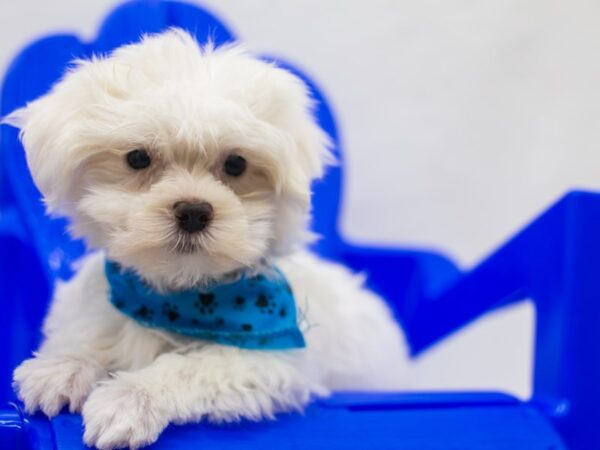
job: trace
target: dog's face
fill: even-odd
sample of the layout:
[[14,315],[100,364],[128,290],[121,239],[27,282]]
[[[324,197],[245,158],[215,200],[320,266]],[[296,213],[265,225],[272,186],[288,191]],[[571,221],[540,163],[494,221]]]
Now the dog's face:
[[200,49],[194,40],[182,31],[171,31],[116,50],[110,57],[78,63],[50,93],[11,115],[7,121],[20,127],[30,169],[51,213],[70,217],[73,235],[85,237],[91,245],[105,249],[109,257],[135,270],[157,286],[184,287],[257,263],[263,257],[287,252],[303,239],[310,202],[310,182],[321,174],[328,155],[326,136],[315,123],[305,85],[292,74],[251,57],[238,48]]

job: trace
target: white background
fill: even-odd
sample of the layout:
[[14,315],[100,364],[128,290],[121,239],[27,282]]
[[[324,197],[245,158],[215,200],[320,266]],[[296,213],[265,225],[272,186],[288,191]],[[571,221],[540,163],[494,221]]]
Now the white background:
[[[600,1],[509,0],[480,2],[472,0],[396,0],[344,1],[206,0],[203,4],[222,17],[253,50],[281,56],[305,69],[324,89],[336,111],[345,146],[347,178],[343,225],[344,234],[357,241],[439,249],[449,254],[464,267],[470,267],[570,188],[600,188]],[[479,388],[506,390],[526,397],[530,391],[532,308],[525,303],[479,321],[416,361],[412,368],[413,389]],[[111,0],[0,1],[0,67],[4,69],[12,57],[26,42],[48,33],[72,31],[91,39],[102,16],[118,2]]]

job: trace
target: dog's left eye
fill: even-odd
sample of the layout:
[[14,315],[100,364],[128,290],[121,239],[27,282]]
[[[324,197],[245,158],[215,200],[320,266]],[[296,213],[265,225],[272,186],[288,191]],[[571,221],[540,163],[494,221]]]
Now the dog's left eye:
[[239,177],[246,171],[247,163],[246,159],[239,155],[231,154],[226,160],[224,165],[224,169],[225,173],[229,175],[235,177]]
[[136,149],[127,153],[126,160],[129,166],[135,170],[139,170],[144,169],[150,166],[151,162],[151,158],[149,154],[146,150],[140,149]]

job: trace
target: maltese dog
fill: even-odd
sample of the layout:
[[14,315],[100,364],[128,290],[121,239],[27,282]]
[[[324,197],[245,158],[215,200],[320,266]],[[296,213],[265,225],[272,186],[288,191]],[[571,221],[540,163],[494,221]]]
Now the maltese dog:
[[43,328],[44,340],[34,357],[23,362],[14,372],[14,387],[29,414],[39,409],[51,418],[64,407],[83,414],[85,443],[103,449],[124,447],[137,448],[153,443],[168,425],[205,420],[216,423],[271,419],[279,412],[300,411],[312,399],[338,389],[385,390],[399,388],[407,359],[403,335],[383,300],[363,287],[361,278],[302,249],[311,237],[308,228],[311,182],[322,175],[331,158],[328,138],[316,123],[308,89],[301,80],[288,71],[250,56],[240,46],[200,46],[191,36],[177,29],[119,48],[108,56],[77,62],[49,93],[6,117],[5,122],[20,128],[28,164],[50,214],[70,218],[70,232],[98,250],[83,259],[76,277],[58,284]]

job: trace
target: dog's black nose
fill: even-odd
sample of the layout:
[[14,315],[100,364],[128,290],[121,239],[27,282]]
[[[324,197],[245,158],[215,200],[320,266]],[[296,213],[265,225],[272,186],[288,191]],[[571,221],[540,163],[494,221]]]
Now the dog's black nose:
[[188,233],[193,233],[202,231],[210,222],[213,218],[213,210],[212,205],[206,202],[200,202],[178,201],[173,206],[175,216],[178,222],[179,228]]

